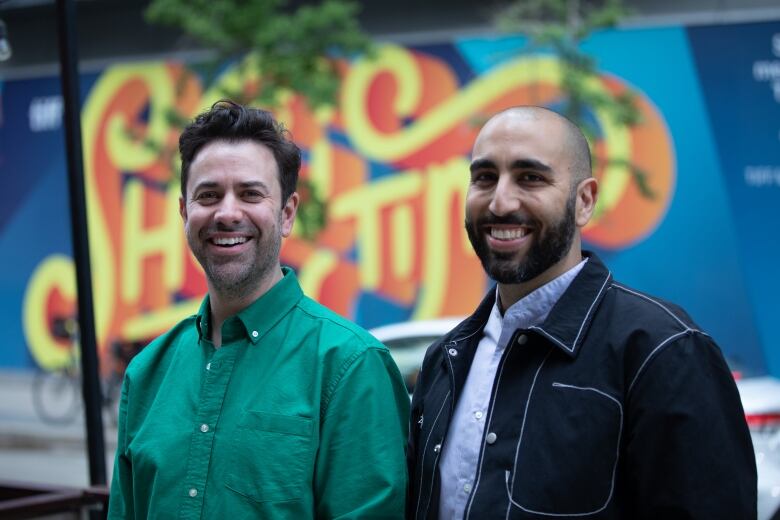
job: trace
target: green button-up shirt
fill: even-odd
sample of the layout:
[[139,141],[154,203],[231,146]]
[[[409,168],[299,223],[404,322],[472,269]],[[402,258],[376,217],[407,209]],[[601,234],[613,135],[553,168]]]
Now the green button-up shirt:
[[121,396],[117,451],[110,497],[109,518],[287,518],[403,518],[407,475],[404,455],[409,401],[404,383],[386,347],[360,328],[303,295],[294,273],[285,268],[283,279],[250,306],[222,324],[222,347],[216,350],[210,340],[208,295],[196,316],[189,317],[145,348],[128,366]]

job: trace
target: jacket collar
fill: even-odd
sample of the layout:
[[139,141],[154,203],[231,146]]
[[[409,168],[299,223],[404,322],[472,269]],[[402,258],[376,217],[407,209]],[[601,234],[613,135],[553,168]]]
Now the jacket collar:
[[[594,313],[610,284],[612,277],[610,272],[596,254],[584,250],[582,256],[589,259],[553,307],[544,323],[528,329],[538,333],[571,357],[576,356],[592,320]],[[496,290],[494,285],[485,296],[475,312],[444,337],[444,345],[454,342],[460,342],[482,332],[495,302]]]
[[544,323],[538,326],[533,326],[528,330],[534,330],[546,338],[569,355],[575,357],[585,337],[596,310],[612,280],[611,273],[602,262],[594,253],[583,251],[583,255],[588,261],[566,291],[555,304]]

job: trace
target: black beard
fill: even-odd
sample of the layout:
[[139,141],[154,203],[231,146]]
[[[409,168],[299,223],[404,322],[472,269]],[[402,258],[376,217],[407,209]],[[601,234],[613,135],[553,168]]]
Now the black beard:
[[498,283],[507,284],[518,284],[534,279],[558,262],[569,252],[574,238],[576,193],[569,197],[563,217],[543,234],[537,235],[528,253],[518,261],[514,260],[515,253],[501,253],[490,251],[484,233],[480,231],[485,225],[500,224],[530,224],[538,234],[542,227],[536,219],[525,219],[516,216],[498,217],[492,215],[478,219],[476,223],[466,217],[465,226],[469,239],[487,274]]

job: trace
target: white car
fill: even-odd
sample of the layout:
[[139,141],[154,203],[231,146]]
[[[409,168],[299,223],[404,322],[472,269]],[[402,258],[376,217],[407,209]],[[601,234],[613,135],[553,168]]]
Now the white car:
[[389,348],[393,358],[400,370],[410,395],[412,394],[426,350],[432,343],[455,327],[463,318],[454,317],[429,320],[411,321],[377,327],[368,331]]
[[[734,373],[750,430],[755,452],[758,472],[758,520],[780,520],[780,379],[769,376],[755,377],[743,377]],[[370,332],[388,347],[404,378],[408,391],[412,394],[426,349],[441,336],[453,329],[463,318],[443,318],[434,320],[404,322],[374,328]]]
[[751,377],[741,377],[737,375],[737,384],[750,430],[754,448],[758,473],[758,519],[780,520],[780,380],[771,376]]

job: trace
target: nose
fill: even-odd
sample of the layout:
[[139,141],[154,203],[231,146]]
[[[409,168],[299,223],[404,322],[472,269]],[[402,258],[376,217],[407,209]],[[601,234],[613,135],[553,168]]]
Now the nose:
[[243,216],[239,200],[232,194],[228,193],[219,202],[214,215],[215,222],[219,224],[232,225],[240,222]]
[[496,185],[490,202],[489,209],[495,216],[502,216],[510,214],[520,209],[520,200],[516,188],[511,181],[511,177],[506,175],[501,175]]

